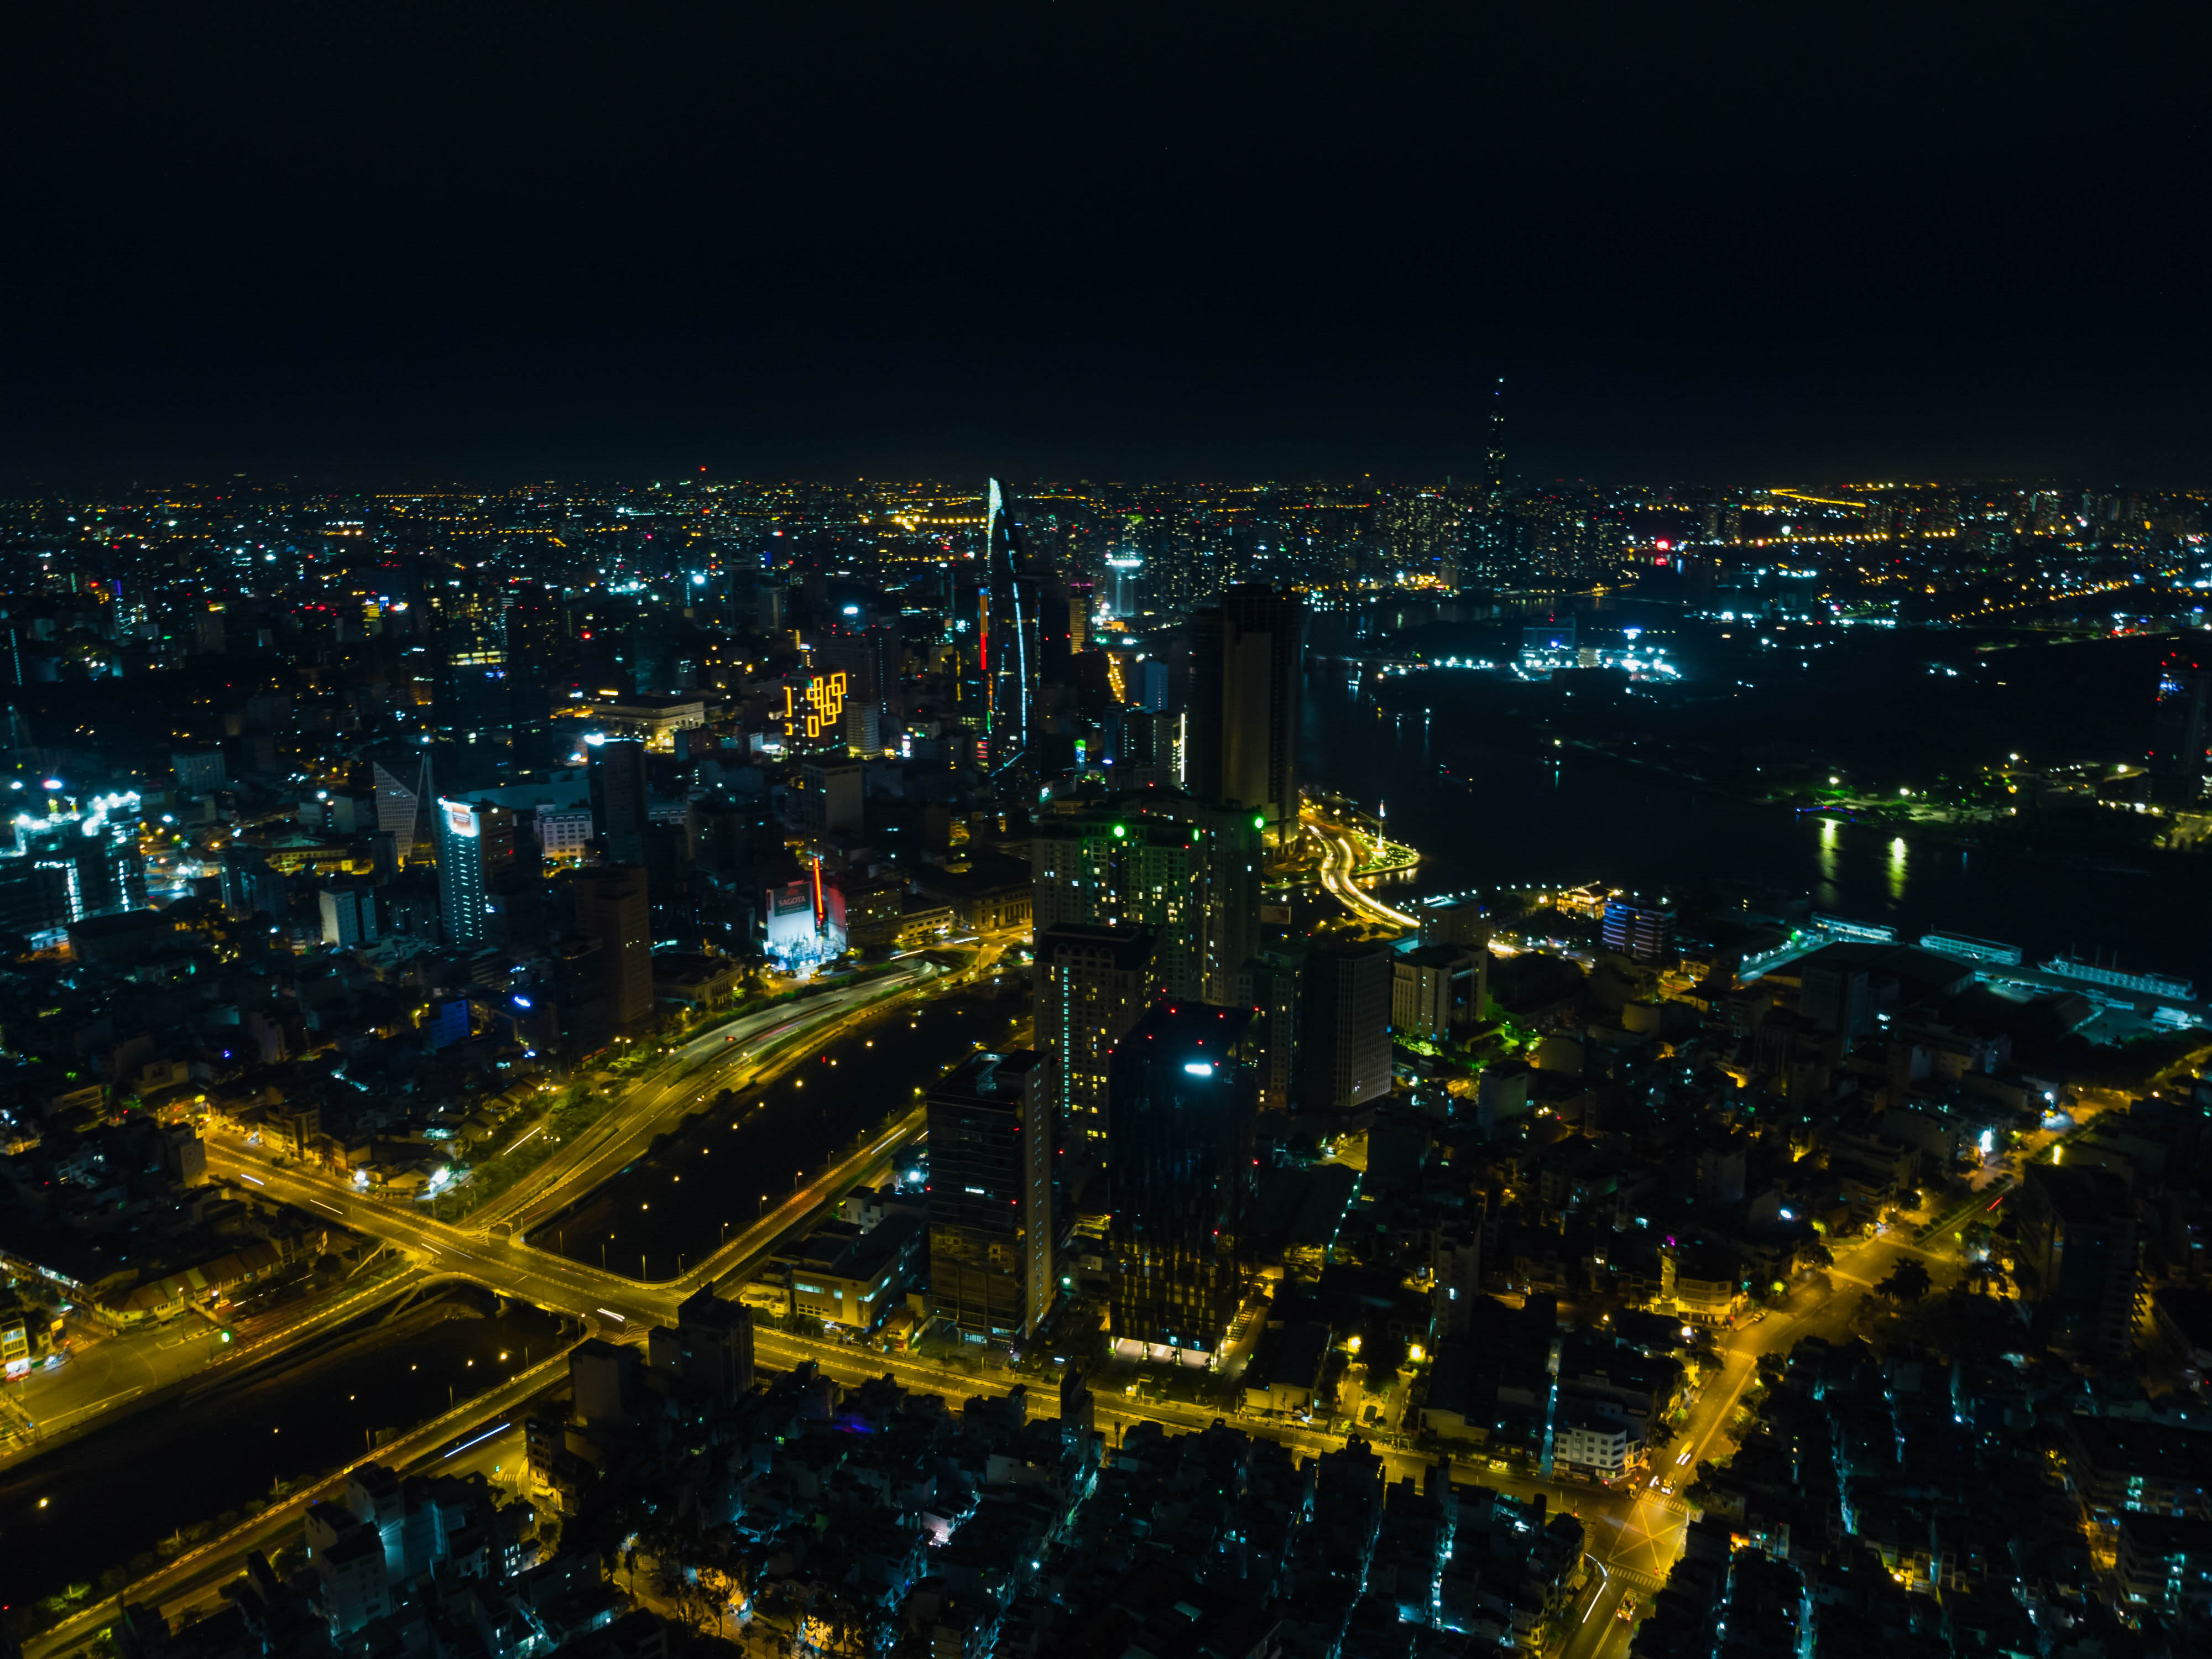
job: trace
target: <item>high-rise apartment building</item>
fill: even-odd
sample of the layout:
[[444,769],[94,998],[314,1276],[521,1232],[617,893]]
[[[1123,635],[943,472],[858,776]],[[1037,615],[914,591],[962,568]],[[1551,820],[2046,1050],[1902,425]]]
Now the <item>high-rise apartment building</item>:
[[318,896],[325,945],[347,950],[377,942],[375,890],[365,884],[348,883],[325,887]]
[[1030,1050],[977,1053],[931,1088],[926,1100],[930,1148],[929,1221],[930,1309],[975,1340],[1006,1340],[1030,1335],[1049,1311],[1054,1293],[1050,1057]]
[[1288,951],[1267,951],[1249,960],[1238,974],[1235,1005],[1255,1010],[1254,1060],[1259,1082],[1261,1107],[1276,1111],[1286,1108],[1293,1098],[1299,1009],[1299,969],[1297,959]]
[[1425,945],[1392,956],[1391,1026],[1396,1033],[1432,1042],[1444,1039],[1453,1027],[1479,1019],[1486,999],[1487,949],[1472,951],[1452,945]]
[[861,833],[864,822],[863,789],[864,769],[857,761],[806,763],[802,768],[804,823],[811,836]]
[[1126,811],[1088,812],[1040,821],[1032,835],[1033,922],[1039,932],[1065,923],[1148,929],[1156,936],[1155,981],[1172,995],[1227,1004],[1237,1000],[1237,975],[1255,945],[1261,870],[1261,814],[1174,799],[1150,799]]
[[1254,1185],[1253,1146],[1258,1085],[1247,1048],[1252,1013],[1173,999],[1158,1000],[1117,1045],[1109,1069],[1109,1333],[1123,1353],[1212,1355],[1235,1314],[1243,1289],[1239,1252]]
[[700,1289],[678,1307],[675,1331],[682,1383],[686,1393],[725,1403],[734,1403],[750,1389],[754,1378],[755,1359],[751,1309],[741,1303],[717,1297],[711,1286]]
[[587,739],[592,812],[607,861],[624,865],[642,865],[645,856],[645,832],[649,816],[645,744],[635,739],[608,738],[594,742]]
[[2033,1279],[2036,1329],[2053,1348],[2109,1364],[2125,1361],[2133,1340],[2139,1279],[2137,1222],[2135,1205],[2124,1180],[2106,1169],[2031,1164],[2026,1171],[2017,1208],[2019,1261]]
[[647,887],[644,871],[632,866],[606,866],[580,873],[574,879],[574,904],[578,933],[598,945],[601,975],[610,1023],[616,1033],[634,1034],[649,1023],[653,1009]]
[[1297,1099],[1307,1109],[1347,1113],[1389,1093],[1392,1086],[1390,1019],[1393,972],[1389,948],[1380,944],[1352,944],[1317,950],[1308,958],[1300,990],[1300,1039],[1297,1060]]
[[437,802],[434,823],[437,867],[441,914],[447,942],[456,946],[474,947],[485,943],[485,864],[482,823],[477,809],[465,802],[441,799]]
[[1266,826],[1264,813],[1247,808],[1170,799],[1148,810],[1186,822],[1195,835],[1201,933],[1199,942],[1200,994],[1207,1001],[1224,1006],[1239,1002],[1238,975],[1259,945]]
[[1094,1163],[1103,1153],[1106,1138],[1109,1065],[1115,1046],[1146,1009],[1153,994],[1154,936],[1145,928],[1066,922],[1038,930],[1035,935],[1036,1028],[1037,1042],[1054,1055],[1054,1135],[1062,1162]]
[[1039,821],[1032,834],[1032,922],[1038,934],[1064,924],[1145,927],[1158,940],[1157,981],[1173,994],[1195,998],[1200,988],[1198,859],[1188,826],[1147,820],[1136,813],[1090,813]]
[[1134,671],[1131,700],[1135,706],[1148,712],[1158,713],[1166,709],[1171,696],[1171,672],[1169,664],[1153,657],[1138,664]]
[[1246,584],[1224,590],[1217,606],[1196,613],[1192,621],[1190,747],[1184,786],[1194,797],[1236,805],[1262,815],[1267,835],[1277,842],[1296,836],[1298,808],[1297,756],[1303,698],[1304,605],[1297,592]]
[[1419,921],[1422,945],[1449,944],[1486,951],[1490,938],[1489,916],[1479,900],[1467,895],[1416,901],[1412,907]]

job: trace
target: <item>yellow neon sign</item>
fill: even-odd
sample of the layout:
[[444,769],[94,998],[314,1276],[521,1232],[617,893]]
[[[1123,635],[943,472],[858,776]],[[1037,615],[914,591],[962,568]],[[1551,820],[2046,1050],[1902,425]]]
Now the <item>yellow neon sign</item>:
[[835,732],[841,728],[842,707],[848,693],[848,674],[842,670],[825,676],[815,676],[808,681],[804,692],[795,696],[789,683],[785,684],[785,708],[780,714],[787,736],[798,736],[802,724],[807,738],[817,738],[825,732]]

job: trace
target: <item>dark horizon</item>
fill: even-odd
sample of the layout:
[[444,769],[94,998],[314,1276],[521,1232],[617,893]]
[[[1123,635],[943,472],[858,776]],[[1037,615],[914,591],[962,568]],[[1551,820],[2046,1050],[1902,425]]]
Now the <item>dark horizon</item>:
[[1665,19],[1349,20],[1328,12],[1144,17],[1079,6],[871,18],[842,33],[815,21],[602,19],[583,12],[462,6],[428,12],[272,10],[254,21],[77,12],[39,21],[24,57],[42,68],[9,114],[14,155],[1,473],[48,482],[295,473],[374,484],[414,477],[932,477],[1437,479],[1480,471],[1492,383],[1509,379],[1510,476],[1635,483],[2036,477],[2182,489],[2212,483],[2212,341],[2197,294],[2207,233],[2171,190],[2204,160],[2186,69],[2199,55],[2175,27],[2028,15],[1762,19],[1757,32]]

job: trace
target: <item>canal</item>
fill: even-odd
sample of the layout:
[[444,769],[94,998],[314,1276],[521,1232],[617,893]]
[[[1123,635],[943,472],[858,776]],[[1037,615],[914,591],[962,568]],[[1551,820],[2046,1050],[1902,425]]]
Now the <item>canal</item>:
[[1014,1041],[1026,1028],[1029,1014],[1029,969],[1022,965],[977,982],[911,1001],[804,1055],[769,1084],[748,1089],[704,1111],[575,1205],[530,1235],[532,1243],[585,1263],[649,1280],[672,1279],[755,1222],[890,1115],[916,1104],[921,1090],[978,1048]]
[[520,1304],[491,1317],[486,1294],[459,1289],[383,1323],[373,1313],[289,1361],[118,1419],[112,1426],[0,1471],[0,1553],[7,1601],[34,1601],[82,1583],[96,1597],[113,1589],[115,1575],[149,1572],[168,1553],[226,1529],[270,1499],[352,1462],[386,1440],[505,1382],[554,1352],[563,1340],[556,1317]]

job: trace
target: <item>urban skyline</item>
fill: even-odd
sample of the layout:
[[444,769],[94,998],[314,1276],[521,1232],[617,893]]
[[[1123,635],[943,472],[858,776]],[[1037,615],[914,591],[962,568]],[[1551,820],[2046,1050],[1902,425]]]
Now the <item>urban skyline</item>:
[[[1364,1656],[1387,1625],[1473,1651],[1671,1654],[1789,1584],[1888,1583],[1867,1616],[1915,1625],[1921,1578],[1992,1624],[2140,1636],[2192,1627],[2195,1487],[2142,1504],[2097,1495],[2178,1450],[2167,1438],[2069,1443],[2065,1480],[2120,1553],[2073,1585],[2091,1618],[1990,1562],[1945,1577],[1886,1531],[1815,1559],[1778,1540],[1760,1462],[1808,1400],[2020,1345],[2032,1394],[2084,1367],[2100,1404],[2202,1395],[2196,1257],[2141,1207],[2195,1203],[2212,959],[2132,884],[2212,900],[2212,528],[2197,496],[2047,486],[1581,489],[1502,488],[1503,465],[1462,487],[717,483],[339,495],[256,486],[0,501],[9,785],[28,801],[0,856],[0,974],[33,1018],[5,1022],[0,1524],[25,1531],[40,1595],[14,1627],[39,1659],[166,1630],[228,1655],[374,1642],[466,1581],[511,1613],[514,1659],[595,1634],[894,1654],[957,1627],[999,1644],[1132,1594],[1128,1575],[1065,1577],[1101,1500],[1164,1428],[1260,1493],[1243,1526],[1291,1528],[1259,1582],[1210,1534],[1174,1591],[1215,1627]],[[842,1518],[904,1552],[859,1599],[781,1574],[788,1457],[716,1474],[716,1530],[655,1533],[645,1583],[599,1531],[736,1435],[844,1461],[860,1429],[933,1440],[931,1395],[962,1399],[957,1455],[981,1460],[918,1532],[855,1494]],[[272,1444],[153,1491],[200,1570],[86,1502],[102,1457],[196,1468],[141,1397]],[[1066,1484],[1069,1519],[991,1544],[1010,1457]],[[1516,1540],[1478,1571],[1426,1531],[1445,1517]],[[234,1581],[279,1623],[241,1634],[194,1599]],[[1389,1560],[1434,1588],[1386,1606],[1348,1575]],[[1993,1425],[1972,1455],[2023,1491],[2045,1480]],[[1710,1573],[1756,1511],[1763,1585]],[[363,1307],[380,1322],[338,1374],[313,1356]],[[1854,1651],[1869,1626],[1831,1608],[1808,1624],[1814,1651]],[[935,1587],[974,1551],[1009,1574],[981,1598]],[[271,1366],[269,1419],[255,1420],[232,1354]],[[298,1492],[249,1511],[242,1475]],[[1788,1501],[1850,1506],[1816,1478]]]
[[1730,15],[1004,5],[933,11],[647,11],[459,0],[442,7],[44,13],[19,27],[0,307],[0,1659],[2164,1659],[2212,1651],[2212,335],[2199,302],[2197,20],[2008,10]]

